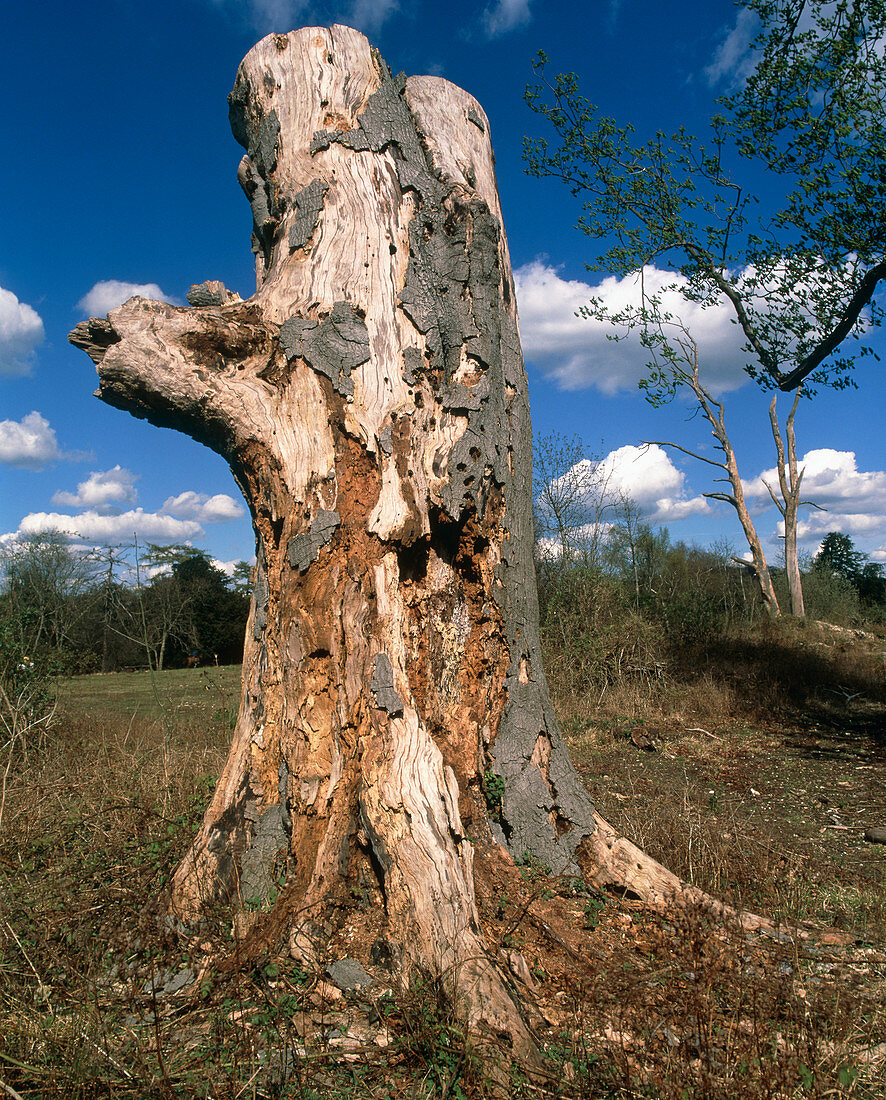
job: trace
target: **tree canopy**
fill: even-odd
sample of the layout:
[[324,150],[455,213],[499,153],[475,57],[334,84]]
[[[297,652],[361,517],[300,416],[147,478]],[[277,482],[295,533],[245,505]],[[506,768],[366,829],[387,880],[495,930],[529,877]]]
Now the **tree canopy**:
[[[603,249],[589,268],[627,276],[655,264],[674,272],[673,288],[687,301],[707,307],[727,302],[742,333],[748,373],[764,385],[791,391],[801,384],[849,386],[854,357],[872,353],[862,336],[883,318],[877,294],[886,275],[886,51],[886,2],[877,0],[742,0],[741,6],[757,18],[759,30],[751,45],[752,72],[736,91],[720,99],[707,142],[682,130],[636,143],[633,128],[606,117],[582,95],[574,73],[543,79],[548,60],[542,52],[534,65],[543,82],[527,89],[527,103],[553,125],[558,142],[550,147],[545,139],[526,142],[525,154],[530,174],[561,178],[585,206],[578,226]],[[665,392],[674,385],[673,366],[686,358],[679,321],[663,312],[660,295],[644,295],[642,306],[615,318],[641,330],[652,355],[650,389]],[[766,172],[765,194],[755,186]],[[600,302],[589,309],[601,316]]]
[[850,583],[857,592],[860,599],[868,604],[883,603],[886,599],[886,579],[883,568],[880,564],[869,561],[864,553],[856,549],[850,536],[840,532],[830,532],[823,539],[818,553],[813,562],[814,568],[831,573]]

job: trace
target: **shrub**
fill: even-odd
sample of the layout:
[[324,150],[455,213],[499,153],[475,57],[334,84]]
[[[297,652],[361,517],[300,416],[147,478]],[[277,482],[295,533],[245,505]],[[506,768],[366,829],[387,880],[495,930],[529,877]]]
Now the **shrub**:
[[846,578],[826,569],[812,568],[803,577],[804,598],[808,618],[823,620],[840,625],[846,625],[858,618],[860,603],[857,590]]

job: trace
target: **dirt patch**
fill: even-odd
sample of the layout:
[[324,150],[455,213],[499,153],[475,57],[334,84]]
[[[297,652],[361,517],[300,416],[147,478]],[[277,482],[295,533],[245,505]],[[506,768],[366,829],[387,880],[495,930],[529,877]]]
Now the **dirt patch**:
[[[882,738],[886,714],[881,706],[857,700],[817,710],[804,718],[786,722],[749,723],[735,720],[706,728],[691,722],[651,727],[631,718],[613,719],[571,730],[569,748],[602,814],[640,846],[683,877],[737,905],[827,922],[882,942],[886,935],[886,909],[876,903],[876,891],[886,888],[886,847],[865,842],[865,829],[886,823],[886,753]],[[655,748],[640,747],[648,740]]]

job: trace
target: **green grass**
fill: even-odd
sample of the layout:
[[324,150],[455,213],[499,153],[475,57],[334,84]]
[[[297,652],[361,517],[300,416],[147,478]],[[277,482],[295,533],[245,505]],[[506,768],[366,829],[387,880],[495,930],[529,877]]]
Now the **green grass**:
[[67,714],[74,718],[97,718],[114,717],[160,718],[170,712],[193,710],[203,714],[213,712],[220,707],[237,707],[239,700],[241,669],[239,665],[168,670],[153,674],[143,671],[84,675],[59,681],[57,690],[58,698]]

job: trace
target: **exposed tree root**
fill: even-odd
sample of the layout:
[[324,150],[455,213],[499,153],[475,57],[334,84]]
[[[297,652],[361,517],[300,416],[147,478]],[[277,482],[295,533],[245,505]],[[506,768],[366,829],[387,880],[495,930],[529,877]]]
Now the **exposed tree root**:
[[829,942],[851,943],[851,935],[831,929],[817,929],[812,925],[784,924],[748,911],[735,908],[681,879],[620,834],[599,815],[595,813],[595,832],[584,842],[582,870],[587,881],[598,888],[630,897],[662,912],[672,909],[693,909],[745,931],[763,934],[777,940],[788,938],[807,941],[826,934]]

